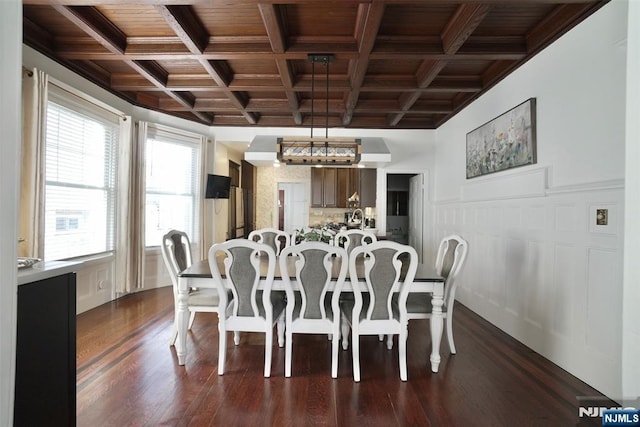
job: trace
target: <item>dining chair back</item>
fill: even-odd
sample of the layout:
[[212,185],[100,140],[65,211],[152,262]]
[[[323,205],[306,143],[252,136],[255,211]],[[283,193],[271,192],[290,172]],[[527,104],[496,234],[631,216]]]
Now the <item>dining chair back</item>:
[[348,255],[356,247],[363,245],[372,243],[377,241],[376,235],[370,232],[358,229],[353,229],[349,230],[344,230],[337,233],[334,239],[334,244],[346,248]]
[[[219,347],[218,370],[219,376],[224,374],[226,354],[226,331],[260,332],[265,333],[265,357],[264,376],[269,378],[271,370],[273,331],[274,324],[278,322],[278,344],[284,347],[284,320],[285,292],[272,292],[276,262],[276,254],[269,245],[246,239],[234,239],[221,243],[212,245],[208,254],[208,259],[212,276],[219,292],[221,309],[219,315]],[[226,290],[230,290],[233,299],[228,299]],[[223,271],[220,271],[219,262],[223,264]],[[262,281],[262,289],[258,288]],[[263,270],[262,265],[266,266]]]
[[254,230],[249,233],[248,238],[250,240],[269,245],[274,251],[277,257],[279,256],[281,251],[291,243],[291,238],[290,234],[275,228],[261,228],[263,229]]
[[[296,245],[290,246],[282,251],[279,260],[280,270],[287,296],[286,319],[286,332],[285,377],[291,377],[292,353],[292,339],[294,333],[323,334],[330,334],[332,342],[332,363],[331,374],[333,378],[337,378],[340,325],[340,317],[339,298],[346,278],[348,265],[346,249],[320,242],[302,242]],[[336,278],[332,282],[332,268],[339,262],[339,270]],[[295,262],[295,272],[290,268],[291,262]],[[332,292],[329,288],[334,284]]]
[[[404,305],[410,286],[416,274],[418,259],[416,250],[410,246],[391,241],[378,241],[373,243],[354,248],[349,256],[349,275],[353,289],[354,299],[341,301],[341,309],[345,322],[342,327],[343,341],[347,338],[350,325],[352,337],[353,373],[354,381],[360,381],[359,340],[361,335],[398,335],[400,374],[401,380],[406,381],[407,377],[406,357],[407,315]],[[393,298],[396,293],[400,301],[399,309],[394,309]],[[361,292],[359,284],[363,280],[366,284],[367,293]],[[358,263],[363,263],[364,267],[362,274],[358,274]]]
[[[162,237],[161,246],[161,253],[172,282],[174,297],[174,312],[177,307],[178,285],[178,274],[192,265],[192,257],[190,241],[187,234],[183,231],[171,230]],[[188,329],[191,329],[197,312],[217,312],[219,305],[219,298],[217,289],[190,289],[188,299],[188,308],[190,315]],[[176,320],[174,319],[173,330],[170,341],[170,345],[174,345],[177,337],[177,328]]]
[[[445,288],[444,303],[442,307],[443,316],[446,320],[446,331],[448,344],[452,354],[456,353],[452,327],[453,316],[453,312],[455,301],[455,293],[459,277],[466,260],[468,249],[468,242],[458,235],[449,235],[440,242],[436,258],[436,272],[445,279]],[[407,300],[407,313],[409,319],[422,319],[431,317],[432,305],[428,295],[424,294],[410,294]]]

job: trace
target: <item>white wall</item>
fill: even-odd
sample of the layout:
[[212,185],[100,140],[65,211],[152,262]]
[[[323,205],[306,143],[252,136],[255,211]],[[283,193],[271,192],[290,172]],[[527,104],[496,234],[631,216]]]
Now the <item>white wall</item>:
[[640,309],[640,270],[637,263],[640,258],[640,200],[640,133],[640,56],[640,26],[637,25],[640,20],[640,2],[630,2],[629,7],[627,53],[627,95],[626,152],[625,227],[624,285],[622,369],[623,389],[623,396],[628,397],[640,396]]
[[[434,163],[435,151],[435,130],[345,129],[329,129],[329,136],[375,137],[383,138],[391,154],[391,161],[378,169],[378,176],[376,189],[377,195],[376,225],[379,231],[383,233],[386,229],[387,173],[423,173],[428,176]],[[260,225],[274,227],[274,214],[276,186],[279,178],[283,182],[301,181],[304,179],[287,177],[292,174],[297,176],[297,173],[285,171],[286,167],[279,170],[267,170],[274,168],[262,167],[258,169],[257,214],[256,223],[259,229]],[[216,141],[223,141],[225,145],[230,146],[236,144],[243,147],[250,143],[256,135],[300,135],[300,129],[290,128],[249,128],[215,127],[211,129],[215,135]],[[262,188],[270,189],[265,195]]]
[[[210,127],[157,112],[134,106],[72,72],[29,47],[22,44],[22,65],[27,68],[37,68],[46,72],[53,78],[103,102],[119,110],[125,114],[132,116],[134,121],[146,121],[173,127],[202,135],[207,135],[211,134]],[[113,256],[109,256],[99,259],[94,259],[84,264],[82,269],[78,270],[77,281],[77,313],[81,313],[87,310],[109,301],[115,297],[115,291],[113,279],[115,275],[115,265]],[[145,278],[144,289],[171,285],[169,277],[158,249],[152,249],[147,251],[145,259]],[[212,163],[205,166],[205,170],[213,170]],[[210,156],[208,161],[212,162],[214,157]],[[211,229],[207,229],[208,233],[212,233]],[[22,30],[17,30],[20,35]]]
[[2,62],[0,66],[0,128],[2,132],[2,154],[0,158],[0,222],[0,305],[0,425],[9,426],[13,424],[14,383],[15,373],[16,317],[17,271],[16,267],[17,247],[18,178],[20,174],[21,106],[21,77],[22,9],[20,0],[0,1],[0,52],[2,52]]
[[[436,131],[436,161],[433,174],[436,211],[435,236],[439,238],[453,231],[461,234],[470,242],[470,252],[458,295],[461,302],[516,338],[605,394],[615,398],[621,396],[621,331],[624,185],[626,2],[612,2],[556,42]],[[465,155],[466,133],[531,97],[537,98],[537,146],[538,164],[471,180],[465,180]],[[595,226],[595,208],[609,208],[609,226]]]

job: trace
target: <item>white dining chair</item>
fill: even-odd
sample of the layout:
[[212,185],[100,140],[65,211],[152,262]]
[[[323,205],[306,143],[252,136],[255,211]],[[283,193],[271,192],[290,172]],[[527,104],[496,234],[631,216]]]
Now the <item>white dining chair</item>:
[[[337,378],[340,329],[340,316],[339,299],[347,274],[347,254],[345,249],[320,242],[303,242],[283,249],[279,259],[280,270],[285,287],[287,298],[286,316],[285,373],[286,378],[291,376],[293,333],[318,334],[331,334],[332,344],[332,359],[331,374],[333,378]],[[332,282],[332,266],[338,259],[340,263],[340,267],[333,291],[328,291]],[[290,271],[288,267],[293,260],[295,264],[295,271]]]
[[[341,326],[343,343],[347,339],[350,327],[352,336],[353,375],[356,382],[360,381],[359,342],[361,335],[398,335],[400,377],[402,381],[407,381],[406,349],[407,327],[407,315],[405,305],[409,287],[415,277],[418,259],[416,251],[410,246],[391,241],[379,241],[374,243],[354,248],[349,257],[349,275],[353,289],[354,299],[341,301],[340,305],[345,321]],[[392,300],[397,292],[399,296],[400,310],[394,310]],[[363,277],[359,277],[357,264],[364,263]],[[366,284],[366,299],[360,289],[361,280]]]
[[[465,263],[468,250],[468,242],[458,235],[451,235],[444,238],[440,243],[436,259],[436,273],[445,279],[445,288],[444,303],[442,307],[443,317],[446,321],[446,332],[448,344],[452,354],[456,353],[452,327],[455,298],[455,293],[459,275]],[[432,312],[431,296],[428,294],[409,294],[407,300],[406,305],[407,315],[409,320],[416,319],[430,319]]]
[[269,245],[274,251],[278,257],[283,249],[291,244],[291,235],[281,230],[274,228],[261,228],[250,232],[248,236],[249,240]]
[[[188,235],[184,232],[176,230],[171,230],[162,237],[161,246],[161,253],[172,282],[174,298],[174,312],[177,307],[178,285],[178,274],[192,265],[192,256],[190,242]],[[188,297],[188,308],[190,315],[188,326],[189,331],[191,329],[197,312],[218,312],[220,300],[217,289],[190,289]],[[176,316],[174,315],[173,331],[170,340],[170,345],[174,346],[177,338],[177,331]]]
[[[334,244],[337,246],[344,247],[348,254],[356,247],[376,242],[377,240],[376,235],[370,232],[359,229],[340,230],[334,237]],[[353,299],[352,293],[346,293],[342,295],[342,300]],[[347,341],[343,341],[343,347],[346,349],[348,345]],[[384,339],[384,335],[380,335],[378,340],[382,341]]]
[[375,234],[364,230],[356,229],[351,229],[347,230],[340,231],[335,235],[334,240],[334,244],[338,246],[344,247],[349,254],[355,247],[376,242],[377,238]]
[[[224,375],[226,355],[226,331],[241,331],[265,333],[265,355],[264,376],[269,378],[271,371],[273,332],[274,325],[278,323],[278,345],[284,347],[284,325],[285,293],[280,291],[272,292],[276,262],[276,254],[269,245],[245,239],[235,239],[212,245],[208,253],[208,257],[211,273],[220,295],[220,306],[225,308],[219,312],[219,347],[218,370],[219,375]],[[228,299],[226,290],[230,290],[233,297],[232,301]],[[219,271],[218,262],[223,262],[224,272]],[[266,265],[266,271],[261,271],[261,263]],[[262,280],[263,288],[257,289]]]

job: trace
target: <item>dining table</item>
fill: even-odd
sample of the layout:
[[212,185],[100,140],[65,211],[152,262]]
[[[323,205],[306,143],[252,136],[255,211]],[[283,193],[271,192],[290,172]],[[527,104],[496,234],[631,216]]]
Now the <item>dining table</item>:
[[[185,365],[187,353],[187,336],[189,316],[188,305],[188,296],[191,288],[218,288],[212,276],[208,260],[195,261],[190,267],[178,273],[178,290],[176,302],[175,320],[178,334],[176,345],[176,352],[179,365]],[[418,264],[417,272],[410,286],[410,293],[431,293],[432,315],[430,321],[430,329],[432,349],[430,357],[431,369],[434,373],[438,372],[441,359],[440,352],[440,346],[443,329],[443,317],[442,308],[444,301],[444,285],[445,279],[437,274],[434,267],[423,264]],[[363,276],[357,275],[360,277],[355,283],[348,278],[344,283],[342,292],[351,292],[357,285],[361,292],[368,292],[367,284]],[[272,290],[285,290],[285,285],[281,275],[278,261],[276,267]],[[290,273],[290,277],[295,277],[295,257],[291,257],[291,262],[287,263]],[[332,275],[334,285],[339,269],[339,259],[334,259],[334,266]],[[262,275],[258,285],[259,290],[264,288],[265,279]],[[218,262],[221,272],[225,272],[221,258]],[[291,284],[296,288],[296,283],[294,279]],[[362,272],[362,267],[357,270]],[[329,290],[333,290],[330,284]]]

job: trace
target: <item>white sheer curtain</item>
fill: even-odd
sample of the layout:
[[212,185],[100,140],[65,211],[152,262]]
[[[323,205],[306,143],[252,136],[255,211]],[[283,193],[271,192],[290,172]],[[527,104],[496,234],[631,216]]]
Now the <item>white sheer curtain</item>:
[[121,123],[121,135],[119,147],[118,192],[117,210],[116,253],[116,292],[120,294],[127,293],[143,287],[145,247],[144,238],[144,200],[145,195],[144,174],[144,148],[147,135],[147,123],[143,122],[138,123],[137,128],[133,125],[131,117],[125,117]]
[[200,217],[199,226],[199,232],[200,240],[199,244],[200,248],[200,259],[207,259],[209,247],[207,247],[207,243],[209,240],[210,227],[206,225],[210,219],[207,214],[206,204],[204,199],[204,195],[206,187],[207,175],[206,171],[208,166],[208,138],[203,136],[201,138],[201,154],[200,158],[201,170],[201,178],[200,182],[201,196],[199,204],[199,213]]
[[19,214],[19,239],[18,256],[44,258],[44,165],[45,139],[46,131],[45,126],[47,105],[48,75],[37,69],[23,71],[23,115],[22,132],[23,130]]

